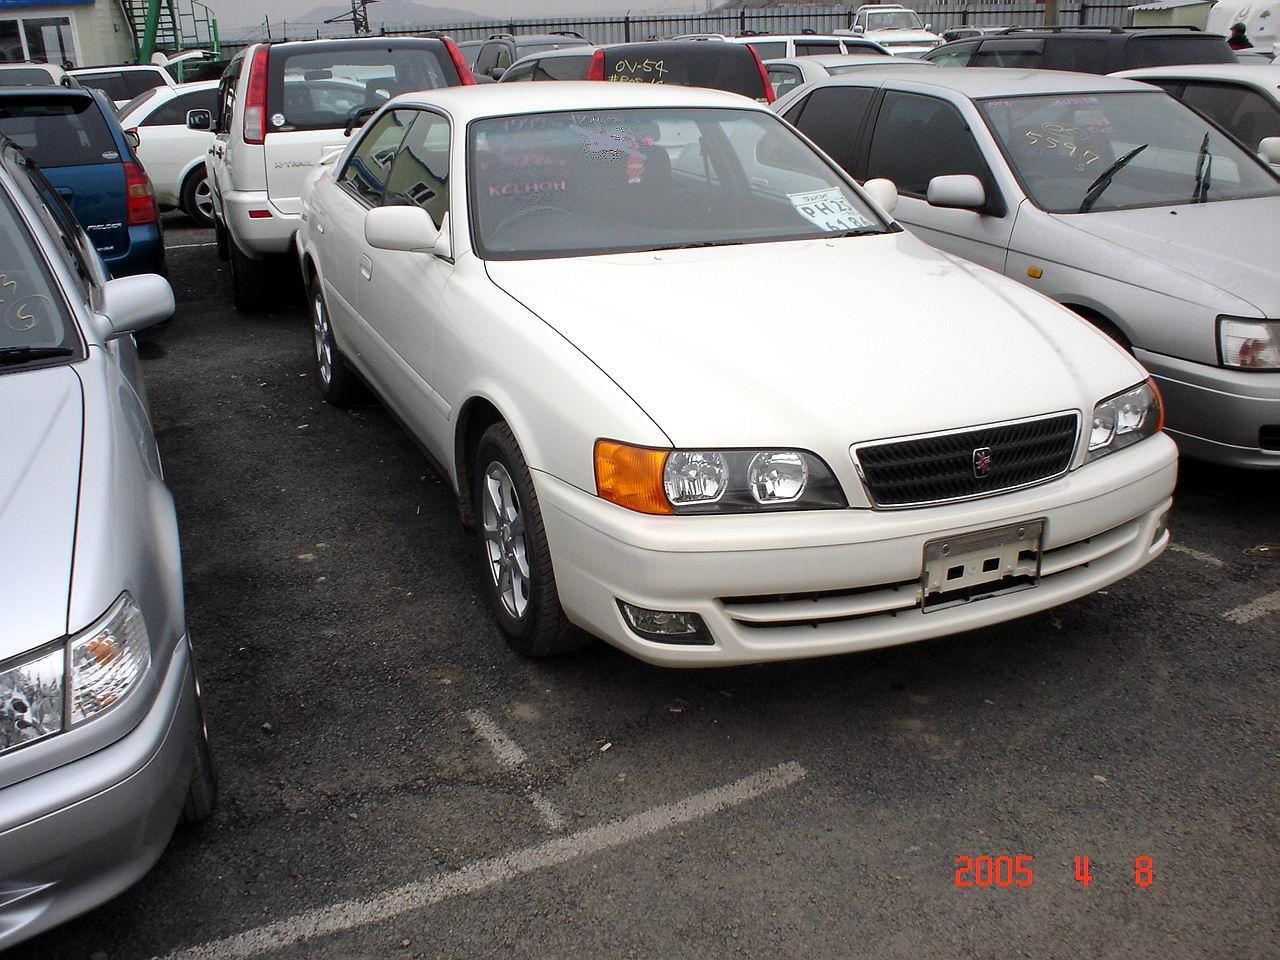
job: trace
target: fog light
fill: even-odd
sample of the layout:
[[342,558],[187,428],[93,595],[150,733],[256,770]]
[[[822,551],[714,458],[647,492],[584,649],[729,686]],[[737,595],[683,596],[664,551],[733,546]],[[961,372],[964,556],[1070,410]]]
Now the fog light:
[[642,608],[620,601],[619,606],[630,628],[637,634],[645,639],[660,643],[709,645],[713,642],[701,616],[695,613],[658,611]]
[[1169,531],[1169,511],[1165,510],[1159,517],[1156,522],[1151,541],[1153,545],[1159,542]]

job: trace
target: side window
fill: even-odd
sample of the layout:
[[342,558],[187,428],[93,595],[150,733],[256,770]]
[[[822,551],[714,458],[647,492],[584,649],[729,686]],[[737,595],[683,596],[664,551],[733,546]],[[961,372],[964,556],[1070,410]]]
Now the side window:
[[222,79],[218,91],[218,108],[215,123],[217,133],[229,133],[233,120],[236,95],[236,89],[243,64],[243,55],[234,58]]
[[509,70],[504,76],[504,82],[514,82],[531,81],[534,79],[535,69],[539,66],[539,61],[525,61]]
[[797,67],[783,64],[769,65],[767,69],[768,77],[776,99],[784,94],[802,82],[801,72]]
[[374,205],[381,203],[392,163],[410,125],[418,113],[411,110],[390,110],[382,115],[363,137],[352,153],[338,180],[358,197]]
[[187,113],[191,110],[214,110],[217,100],[217,91],[211,89],[176,97],[151,113],[142,123],[142,127],[168,125],[185,126]]
[[438,228],[442,225],[444,216],[449,210],[450,125],[444,117],[428,112],[422,112],[417,115],[394,160],[386,187],[386,204],[416,204],[427,210]]
[[840,53],[840,41],[809,41],[795,40],[795,56],[799,57],[831,54],[836,56]]
[[477,73],[487,75],[493,67],[497,65],[499,52],[503,47],[500,41],[491,41],[486,43],[482,46],[475,62],[475,69]]
[[1046,69],[1099,74],[1108,73],[1108,65],[1110,44],[1106,40],[1084,37],[1052,37],[1045,41],[1045,55],[1041,66]]
[[891,91],[886,94],[878,115],[869,155],[867,178],[883,177],[894,181],[900,193],[924,198],[930,180],[935,176],[959,174],[974,174],[990,189],[991,180],[987,166],[961,114],[953,105],[934,97]]
[[1249,150],[1256,151],[1264,138],[1280,136],[1280,108],[1255,91],[1239,85],[1188,82],[1183,97],[1186,103],[1207,116],[1241,140]]
[[1002,39],[983,41],[978,51],[967,65],[977,67],[1036,68],[1042,66],[1044,47],[1044,41],[1039,39]]
[[546,80],[581,80],[585,78],[590,62],[591,57],[569,56],[544,58],[538,62],[534,79],[539,81]]
[[511,53],[504,44],[498,48],[496,67],[505,68],[509,67],[512,61]]
[[838,164],[851,174],[856,160],[855,152],[861,129],[874,94],[873,88],[849,87],[829,87],[816,90],[806,100],[797,124],[800,130],[812,139]]
[[976,41],[968,43],[958,43],[949,45],[935,55],[929,58],[933,62],[944,67],[954,66],[963,67],[969,65],[979,45]]

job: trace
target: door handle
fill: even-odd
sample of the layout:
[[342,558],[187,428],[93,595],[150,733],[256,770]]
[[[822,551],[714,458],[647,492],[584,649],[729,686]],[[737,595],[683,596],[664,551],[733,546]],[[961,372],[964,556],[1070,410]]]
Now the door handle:
[[366,255],[362,255],[360,268],[362,276],[367,280],[371,280],[372,274],[372,263],[370,258]]

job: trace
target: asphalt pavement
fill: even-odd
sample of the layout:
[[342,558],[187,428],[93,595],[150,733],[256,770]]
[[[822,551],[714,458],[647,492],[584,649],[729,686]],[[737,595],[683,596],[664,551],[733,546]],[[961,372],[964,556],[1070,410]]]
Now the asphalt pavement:
[[[399,426],[374,402],[344,412],[324,405],[316,388],[310,327],[299,296],[273,314],[240,317],[231,307],[229,274],[206,232],[170,216],[166,239],[178,314],[141,343],[163,463],[180,515],[188,609],[222,793],[209,823],[179,830],[156,868],[132,890],[92,913],[13,950],[12,960],[478,958],[626,957],[653,958],[1259,957],[1280,956],[1280,495],[1276,477],[1184,464],[1172,520],[1176,548],[1128,580],[1053,611],[962,636],[826,660],[693,672],[648,667],[603,644],[558,660],[527,662],[504,645],[483,602],[476,541],[461,528],[450,490]],[[957,856],[975,858],[958,879]]]

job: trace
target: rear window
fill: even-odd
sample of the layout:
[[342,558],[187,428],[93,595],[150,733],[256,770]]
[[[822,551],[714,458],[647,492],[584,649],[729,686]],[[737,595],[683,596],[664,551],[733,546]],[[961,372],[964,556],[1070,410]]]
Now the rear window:
[[50,84],[54,82],[51,74],[47,71],[36,68],[21,68],[0,70],[0,85],[31,85]]
[[616,82],[669,84],[712,88],[760,99],[766,96],[765,83],[752,51],[744,44],[693,42],[684,43],[637,43],[605,49],[605,80]]
[[146,91],[166,84],[163,73],[158,70],[107,71],[91,73],[79,73],[75,75],[80,85],[101,90],[113,101],[128,101]]
[[1237,58],[1224,38],[1215,36],[1161,36],[1143,37],[1139,36],[1132,39],[1127,45],[1125,69],[1133,68],[1200,63],[1237,63]]
[[268,133],[343,128],[354,110],[378,106],[399,93],[457,85],[461,80],[441,40],[424,39],[362,44],[311,43],[272,48],[269,56]]
[[0,132],[20,146],[26,155],[42,167],[49,168],[120,162],[118,148],[102,113],[95,101],[86,96],[42,100],[7,98],[0,103]]

